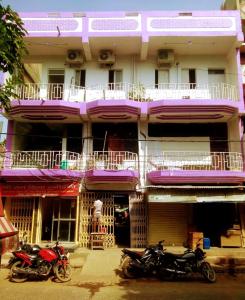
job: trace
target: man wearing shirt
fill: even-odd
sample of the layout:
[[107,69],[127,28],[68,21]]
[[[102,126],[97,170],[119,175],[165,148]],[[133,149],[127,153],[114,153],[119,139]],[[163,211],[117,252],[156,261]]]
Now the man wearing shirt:
[[101,223],[102,211],[103,202],[99,199],[95,200],[94,202],[93,209],[94,207],[93,214],[93,231],[96,232],[96,225],[98,225],[97,230],[98,231],[99,231],[99,227]]

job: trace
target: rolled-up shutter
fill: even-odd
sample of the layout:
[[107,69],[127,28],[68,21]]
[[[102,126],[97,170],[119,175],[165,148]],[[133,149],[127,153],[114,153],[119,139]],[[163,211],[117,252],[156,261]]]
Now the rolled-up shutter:
[[148,206],[149,226],[148,235],[148,244],[154,244],[161,240],[165,240],[165,245],[171,245],[182,246],[184,241],[186,241],[187,237],[187,204],[166,203],[149,203]]

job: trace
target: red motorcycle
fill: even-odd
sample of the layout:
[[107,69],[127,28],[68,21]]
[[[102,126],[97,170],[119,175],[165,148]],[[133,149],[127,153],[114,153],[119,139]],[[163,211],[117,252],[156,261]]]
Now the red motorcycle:
[[69,263],[69,252],[65,253],[64,247],[59,245],[59,242],[55,242],[57,243],[52,247],[46,248],[42,248],[37,245],[32,246],[28,245],[24,245],[17,251],[13,252],[14,257],[11,258],[9,262],[10,270],[10,280],[17,283],[25,282],[30,277],[38,277],[43,279],[49,277],[47,276],[53,275],[61,282],[68,282],[71,278],[71,267]]

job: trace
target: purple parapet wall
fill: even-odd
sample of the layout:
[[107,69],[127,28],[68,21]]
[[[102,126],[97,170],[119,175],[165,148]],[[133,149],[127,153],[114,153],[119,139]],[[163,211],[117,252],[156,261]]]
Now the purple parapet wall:
[[11,152],[12,150],[13,141],[14,137],[14,122],[13,120],[9,120],[8,122],[7,133],[6,146],[6,150],[7,152]]
[[4,73],[0,71],[0,84],[1,86],[4,82]]
[[241,63],[240,54],[240,50],[238,47],[236,50],[236,62],[237,74],[237,78],[239,90],[239,98],[240,108],[244,110],[244,100],[243,83],[241,69]]
[[6,152],[4,162],[4,168],[9,169],[11,165],[11,153],[13,145],[14,133],[14,122],[13,120],[9,120],[8,123],[7,131],[6,144]]
[[153,184],[173,184],[180,183],[178,184],[189,183],[194,183],[211,184],[209,183],[218,184],[242,184],[245,179],[245,172],[235,171],[211,171],[197,170],[193,171],[175,170],[168,170],[164,171],[153,171],[148,173],[147,176],[148,180]]
[[56,181],[60,182],[60,181],[64,182],[71,181],[80,181],[84,176],[84,172],[80,171],[72,170],[50,169],[6,169],[1,171],[1,178],[2,178],[7,182],[30,182],[28,181],[37,182],[52,182]]
[[20,15],[24,22],[30,36],[78,36],[86,38],[94,36],[141,36],[145,40],[150,36],[236,36],[238,41],[243,41],[243,36],[240,23],[240,16],[238,11],[198,11],[188,12],[186,17],[183,12],[175,11],[151,11],[147,12],[135,12],[134,14],[125,12],[98,12],[76,13],[21,13]]

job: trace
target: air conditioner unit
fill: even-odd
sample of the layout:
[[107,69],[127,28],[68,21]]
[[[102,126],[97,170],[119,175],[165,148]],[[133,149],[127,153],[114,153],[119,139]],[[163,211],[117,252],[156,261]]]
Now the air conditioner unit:
[[111,65],[115,63],[115,55],[111,52],[113,51],[107,50],[101,50],[99,55],[98,62],[101,64]]
[[80,50],[69,50],[67,51],[66,64],[67,64],[71,66],[75,65],[79,65],[83,64],[84,60]]
[[174,51],[169,49],[160,49],[158,50],[158,54],[157,61],[158,65],[168,64],[171,65],[174,61]]

